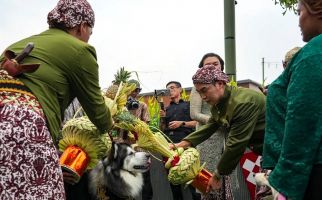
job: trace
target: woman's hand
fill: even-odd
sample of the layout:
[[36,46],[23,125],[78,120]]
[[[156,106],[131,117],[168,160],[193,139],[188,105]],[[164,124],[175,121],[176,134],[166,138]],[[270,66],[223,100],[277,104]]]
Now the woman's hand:
[[220,179],[218,179],[214,176],[212,176],[209,180],[208,185],[206,191],[206,193],[208,193],[212,190],[217,190],[221,189],[222,184]]
[[[177,148],[180,147],[187,148],[191,146],[191,143],[188,141],[184,140],[180,142],[175,144],[175,145]],[[173,144],[169,144],[169,148],[172,149],[174,149],[174,145]]]

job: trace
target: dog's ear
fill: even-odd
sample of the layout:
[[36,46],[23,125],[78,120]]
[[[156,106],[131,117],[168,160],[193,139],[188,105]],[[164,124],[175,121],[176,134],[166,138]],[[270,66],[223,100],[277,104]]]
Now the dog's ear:
[[108,160],[110,169],[113,170],[118,169],[118,162],[116,161],[118,154],[118,144],[114,142],[113,141],[112,146]]

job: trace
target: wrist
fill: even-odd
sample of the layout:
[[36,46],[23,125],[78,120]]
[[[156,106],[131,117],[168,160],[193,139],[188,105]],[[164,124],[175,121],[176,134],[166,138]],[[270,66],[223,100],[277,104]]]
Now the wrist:
[[213,177],[218,181],[220,181],[222,177],[218,171],[217,169],[216,169],[213,174]]
[[181,123],[181,127],[184,127],[186,125],[185,121],[182,121]]
[[181,147],[186,148],[187,148],[191,146],[191,143],[188,141],[184,140],[179,143],[180,145],[181,143]]

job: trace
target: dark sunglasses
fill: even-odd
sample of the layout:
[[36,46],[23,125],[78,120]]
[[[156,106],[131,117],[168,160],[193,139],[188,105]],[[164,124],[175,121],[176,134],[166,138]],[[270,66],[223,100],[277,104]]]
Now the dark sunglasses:
[[136,88],[134,91],[138,93],[141,92],[142,89],[140,88]]

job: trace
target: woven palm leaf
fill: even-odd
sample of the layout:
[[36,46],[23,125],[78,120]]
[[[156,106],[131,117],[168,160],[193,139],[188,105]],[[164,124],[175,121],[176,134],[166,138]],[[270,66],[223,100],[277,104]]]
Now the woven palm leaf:
[[174,151],[169,149],[169,143],[161,143],[156,136],[156,135],[151,132],[149,133],[143,133],[143,135],[142,132],[137,135],[139,135],[138,138],[137,142],[138,146],[142,148],[152,152],[159,153],[163,156],[166,157],[171,157],[173,156],[175,152]]
[[169,169],[168,179],[172,184],[177,185],[185,183],[193,179],[197,176],[201,169],[200,163],[199,152],[194,148],[187,148],[180,156],[180,160],[177,164],[177,165]]
[[115,102],[111,99],[105,96],[103,96],[105,101],[106,106],[108,107],[110,111],[112,116],[115,116],[118,110],[117,111],[117,106],[116,102]]
[[[138,146],[149,151],[157,152],[166,157],[171,157],[174,153],[173,151],[169,149],[169,144],[163,136],[159,133],[156,134],[152,132],[147,124],[141,120],[137,118],[127,111],[120,112],[115,118],[117,122],[117,123],[114,125],[122,129],[137,133],[138,135],[138,140],[137,142]],[[162,138],[164,139],[160,139],[160,137]]]
[[94,167],[98,162],[102,158],[107,155],[111,147],[111,142],[107,133],[103,134],[96,128],[94,124],[91,123],[87,116],[69,120],[64,126],[62,132],[63,139],[59,140],[59,151],[63,151],[69,146],[74,145],[79,147],[89,156],[90,160],[88,167],[90,169]]
[[115,95],[114,101],[117,105],[117,110],[121,112],[125,106],[127,102],[128,98],[128,96],[134,89],[135,91],[136,86],[135,84],[125,83],[121,82],[118,89],[116,96]]

